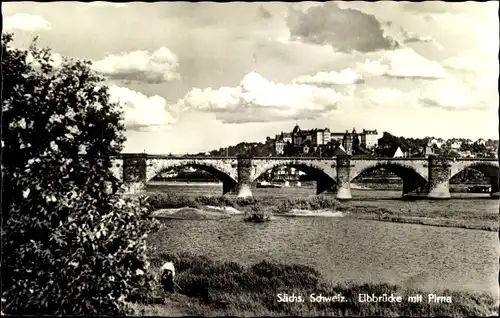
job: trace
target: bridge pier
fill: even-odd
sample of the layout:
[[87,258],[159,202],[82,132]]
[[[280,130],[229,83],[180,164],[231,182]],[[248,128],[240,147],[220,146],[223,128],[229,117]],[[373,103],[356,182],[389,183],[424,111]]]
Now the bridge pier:
[[490,177],[491,185],[491,190],[490,195],[494,197],[500,197],[500,185],[498,176],[494,177]]
[[336,184],[334,180],[325,178],[326,179],[323,179],[317,180],[316,193],[318,195],[326,191],[330,192],[334,192],[337,193]]
[[417,179],[413,178],[404,178],[403,181],[403,187],[402,196],[405,196],[416,190],[420,187],[420,185]]
[[237,168],[238,178],[238,182],[236,188],[238,198],[239,197],[251,197],[252,195],[250,186],[251,184],[250,179],[252,168],[252,160],[249,158],[245,158],[241,157],[243,158],[238,158]]
[[223,195],[224,195],[230,192],[235,192],[236,194],[237,183],[231,182],[227,182],[227,181],[222,183],[223,187]]
[[337,190],[336,199],[352,199],[351,193],[350,184],[350,175],[351,165],[349,156],[338,156],[336,162],[337,160]]
[[435,156],[430,156],[428,160],[428,190],[429,188],[428,198],[435,199],[446,199],[451,197],[449,190],[449,180],[451,176],[451,171],[450,169],[451,165],[448,159],[444,158],[439,158]]

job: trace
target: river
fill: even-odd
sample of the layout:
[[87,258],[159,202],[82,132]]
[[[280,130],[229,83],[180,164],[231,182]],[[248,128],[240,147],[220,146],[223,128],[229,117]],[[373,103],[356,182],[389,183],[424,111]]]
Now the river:
[[[431,291],[445,289],[488,292],[496,296],[500,295],[498,287],[498,259],[500,248],[497,232],[438,227],[342,218],[324,218],[320,217],[296,218],[278,217],[270,223],[246,223],[238,216],[230,219],[197,221],[191,220],[164,220],[166,226],[162,231],[152,236],[152,242],[167,252],[190,252],[209,256],[215,259],[237,261],[243,264],[251,264],[264,260],[291,264],[295,263],[309,265],[319,270],[325,277],[334,281],[384,282]],[[498,209],[498,200],[485,199],[483,195],[456,194],[459,198],[445,201],[419,201],[436,209],[451,209],[466,204],[472,208],[483,210]],[[401,192],[381,191],[353,191],[353,199],[374,204],[404,204],[399,200],[395,200]],[[219,194],[218,187],[211,186],[195,187],[169,187],[167,191],[181,191],[185,194]],[[308,191],[275,189],[254,189],[254,195],[269,195],[269,190],[278,196],[297,195],[293,191]]]

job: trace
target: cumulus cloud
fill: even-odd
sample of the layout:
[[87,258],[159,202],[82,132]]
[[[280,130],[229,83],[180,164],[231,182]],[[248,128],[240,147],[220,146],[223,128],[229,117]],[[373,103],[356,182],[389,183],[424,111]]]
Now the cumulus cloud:
[[351,69],[347,68],[339,72],[335,71],[325,72],[319,72],[315,75],[311,76],[307,75],[297,77],[294,81],[294,83],[303,84],[307,84],[323,86],[328,85],[347,85],[361,83],[365,82],[360,74],[358,74]]
[[172,124],[176,124],[177,120],[173,110],[168,107],[166,101],[163,97],[156,95],[149,97],[139,92],[127,88],[114,85],[109,86],[110,101],[117,103],[123,107],[124,113],[124,123],[126,128],[132,130],[153,130],[165,128]]
[[369,59],[362,63],[357,63],[356,69],[359,73],[374,76],[383,76],[399,78],[411,78],[434,79],[443,78],[446,74],[445,69],[437,62],[431,61],[420,55],[410,48],[404,48],[396,50],[384,52],[378,59],[372,60]]
[[87,3],[88,6],[97,7],[110,7],[121,8],[125,8],[128,6],[124,3],[100,1],[95,1]]
[[181,108],[211,112],[215,113],[218,119],[226,123],[257,122],[263,122],[305,118],[311,119],[321,117],[327,112],[337,109],[342,94],[331,88],[326,88],[302,84],[287,84],[277,83],[267,80],[257,73],[253,72],[246,75],[237,87],[222,87],[218,89],[207,88],[203,89],[195,88],[188,92],[178,103]]
[[24,13],[16,13],[15,15],[9,16],[4,19],[4,26],[5,30],[14,31],[14,30],[29,31],[29,32],[33,31],[50,30],[52,25],[40,15],[35,15]]
[[399,47],[398,43],[385,35],[380,23],[374,16],[354,9],[342,9],[334,2],[327,2],[320,6],[311,7],[305,12],[301,11],[294,7],[290,9],[287,19],[287,24],[292,39],[315,44],[329,44],[335,49],[342,52],[350,52],[354,51],[365,52],[370,52]]
[[180,78],[177,69],[179,64],[177,56],[166,47],[162,47],[151,53],[143,50],[137,51],[127,52],[119,54],[110,54],[100,60],[93,62],[93,69],[112,79],[127,80],[134,80],[149,83],[159,83]]

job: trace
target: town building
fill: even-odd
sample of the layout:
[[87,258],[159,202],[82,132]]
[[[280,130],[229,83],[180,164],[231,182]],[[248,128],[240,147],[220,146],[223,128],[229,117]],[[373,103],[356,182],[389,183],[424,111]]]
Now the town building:
[[348,132],[350,131],[346,130],[343,140],[342,139],[342,144],[345,151],[348,155],[352,155],[353,136],[354,135]]
[[451,149],[456,150],[460,149],[462,145],[462,142],[458,141],[453,141],[450,146]]
[[330,135],[332,137],[330,137],[332,141],[336,141],[340,143],[341,143],[344,137],[345,133],[331,132]]
[[349,155],[352,155],[353,145],[357,139],[361,145],[362,143],[368,149],[372,149],[376,147],[378,143],[378,135],[377,130],[369,130],[363,129],[362,133],[357,133],[355,129],[350,133],[347,131],[344,133],[332,132],[329,128],[305,130],[301,129],[297,123],[290,133],[283,132],[275,137],[275,149],[277,154],[283,154],[286,144],[289,143],[300,150],[304,153],[309,153],[315,151],[320,147],[334,141],[341,143]]
[[402,148],[398,147],[395,152],[393,156],[393,158],[401,158],[405,157],[405,155],[401,149]]
[[431,148],[433,144],[434,146],[435,144],[438,148],[442,148],[441,147],[444,142],[445,141],[440,138],[438,139],[434,138],[433,138],[429,140],[428,144]]
[[275,151],[277,155],[281,155],[285,153],[284,152],[285,142],[283,138],[283,134],[279,135],[276,135],[275,140]]
[[360,138],[361,144],[364,144],[366,149],[371,149],[375,148],[378,144],[378,140],[379,138],[377,130],[367,130],[363,129],[362,133],[360,134]]
[[426,159],[427,158],[432,155],[434,155],[434,152],[431,146],[428,143],[428,146],[427,144],[423,150],[423,155]]

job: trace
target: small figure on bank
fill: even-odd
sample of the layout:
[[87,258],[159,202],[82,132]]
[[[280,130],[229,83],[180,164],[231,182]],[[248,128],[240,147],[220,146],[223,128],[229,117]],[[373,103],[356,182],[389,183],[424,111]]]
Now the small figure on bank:
[[166,262],[161,268],[161,285],[162,285],[165,292],[172,293],[174,292],[174,284],[175,270],[174,266],[172,262]]

